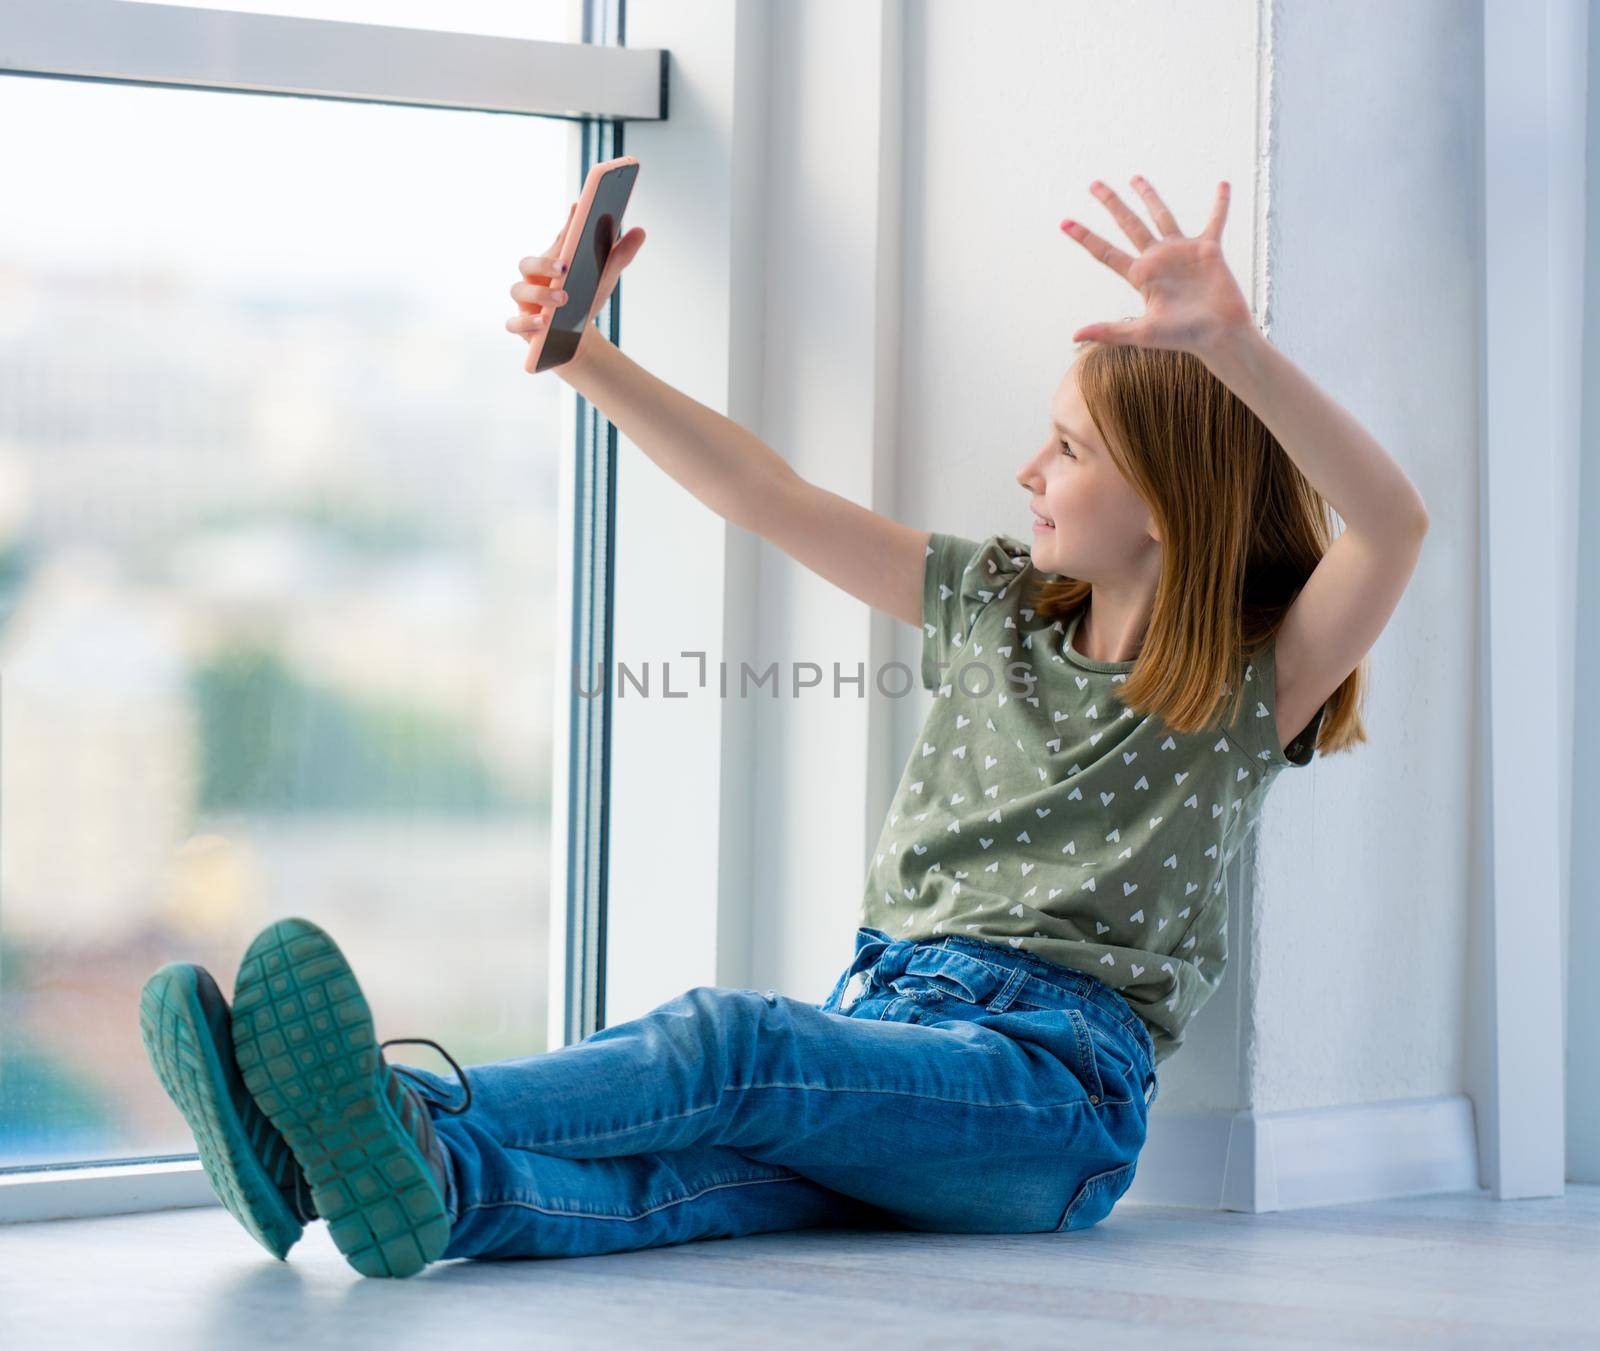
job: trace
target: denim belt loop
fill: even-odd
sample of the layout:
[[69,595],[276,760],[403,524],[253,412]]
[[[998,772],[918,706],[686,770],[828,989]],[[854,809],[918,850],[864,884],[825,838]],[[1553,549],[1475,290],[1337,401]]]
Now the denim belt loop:
[[886,944],[874,939],[868,945],[869,950],[875,949],[876,960],[871,962],[868,973],[872,987],[882,988],[888,985],[896,978],[906,973],[909,961],[917,946],[917,941],[909,939],[895,939]]
[[838,1008],[845,1012],[872,989],[875,964],[880,956],[894,944],[892,939],[862,936],[874,932],[863,927],[858,929],[857,937],[859,945],[849,966],[838,981],[835,992],[839,1000]]
[[1002,1013],[1011,1005],[1028,979],[1028,973],[1022,966],[1012,967],[1012,969],[1000,990],[987,1006],[987,1012]]

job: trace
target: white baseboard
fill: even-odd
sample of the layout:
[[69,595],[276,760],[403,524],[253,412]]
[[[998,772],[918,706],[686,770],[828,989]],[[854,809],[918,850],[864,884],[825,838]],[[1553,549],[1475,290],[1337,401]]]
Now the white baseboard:
[[132,1213],[220,1203],[197,1158],[155,1163],[118,1164],[20,1171],[0,1176],[0,1224]]
[[[1240,1211],[1252,1213],[1479,1188],[1474,1122],[1470,1098],[1452,1096],[1270,1113],[1166,1113],[1156,1107],[1126,1202]],[[196,1159],[158,1164],[122,1165],[9,1175],[0,1179],[0,1223],[123,1213],[218,1203]]]
[[1126,1198],[1127,1202],[1233,1210],[1253,1213],[1480,1188],[1472,1102],[1466,1095],[1266,1113],[1161,1113],[1158,1105],[1151,1113],[1149,1134]]

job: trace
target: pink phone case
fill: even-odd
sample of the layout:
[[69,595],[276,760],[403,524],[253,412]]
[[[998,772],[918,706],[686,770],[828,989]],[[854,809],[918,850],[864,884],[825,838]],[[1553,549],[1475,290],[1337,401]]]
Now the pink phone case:
[[[624,155],[592,166],[556,255],[563,262],[568,264],[567,272],[541,282],[555,289],[569,289],[570,299],[561,306],[540,305],[536,312],[546,316],[547,324],[531,336],[525,359],[524,370],[531,373],[538,369],[547,338],[555,327],[557,316],[571,317],[569,312],[581,307],[585,312],[585,325],[588,321],[587,310],[592,307],[600,276],[596,275],[593,288],[586,288],[587,295],[570,294],[570,286],[564,284],[571,275],[576,252],[584,235],[588,217],[607,175],[623,170],[638,171],[638,158]],[[548,369],[563,363],[559,361],[543,368]],[[621,238],[620,220],[616,237]],[[603,263],[598,272],[603,275]]]

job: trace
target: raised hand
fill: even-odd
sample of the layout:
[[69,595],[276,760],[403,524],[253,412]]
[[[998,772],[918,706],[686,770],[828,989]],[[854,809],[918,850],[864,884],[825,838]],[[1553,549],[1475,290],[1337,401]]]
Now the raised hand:
[[[570,204],[567,221],[543,254],[529,256],[520,260],[519,269],[522,279],[510,286],[510,296],[517,302],[519,312],[506,320],[505,329],[528,342],[547,325],[550,316],[567,301],[564,285],[566,273],[557,271],[556,260],[571,224],[577,203]],[[601,311],[624,270],[638,253],[646,237],[643,228],[634,228],[623,235],[612,247],[585,320],[585,335],[579,339],[579,354],[583,353],[590,321]]]
[[1253,324],[1247,301],[1225,263],[1220,242],[1230,196],[1229,183],[1220,181],[1211,217],[1198,236],[1185,236],[1153,187],[1137,174],[1129,181],[1142,196],[1160,233],[1159,237],[1104,183],[1096,179],[1090,186],[1137,248],[1137,256],[1131,256],[1073,219],[1063,220],[1061,228],[1101,262],[1126,279],[1144,297],[1145,311],[1141,317],[1085,325],[1072,334],[1072,339],[1201,353],[1236,328]]
[[547,323],[547,315],[540,311],[547,306],[553,312],[566,297],[557,282],[565,273],[558,273],[556,259],[577,206],[575,202],[570,205],[566,222],[543,254],[524,258],[520,261],[519,270],[523,279],[511,286],[511,297],[518,302],[519,313],[506,321],[506,328],[527,341]]

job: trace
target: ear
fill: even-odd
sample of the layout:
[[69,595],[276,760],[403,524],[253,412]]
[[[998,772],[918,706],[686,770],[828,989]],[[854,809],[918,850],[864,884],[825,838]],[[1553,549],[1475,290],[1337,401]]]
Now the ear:
[[1161,543],[1161,531],[1154,512],[1148,501],[1141,493],[1138,497],[1139,505],[1143,507],[1145,516],[1145,523],[1144,527],[1146,535],[1157,543]]

